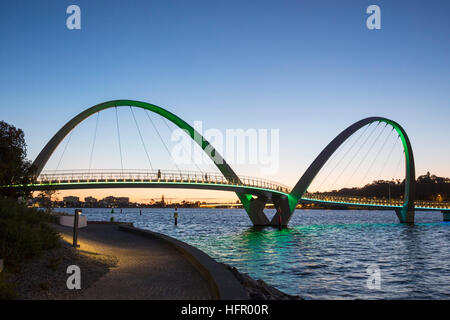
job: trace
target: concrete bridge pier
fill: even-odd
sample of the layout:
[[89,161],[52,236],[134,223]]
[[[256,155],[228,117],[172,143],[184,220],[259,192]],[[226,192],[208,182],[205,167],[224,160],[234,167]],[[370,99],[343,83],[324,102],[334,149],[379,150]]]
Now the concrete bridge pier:
[[443,215],[443,221],[450,221],[450,211],[441,211]]
[[[288,224],[292,215],[293,211],[290,207],[288,199],[289,198],[285,196],[281,196],[279,197],[273,197],[272,200],[274,204],[275,208],[280,208],[281,214],[281,223],[282,227],[286,227]],[[273,217],[270,223],[270,225],[275,226],[279,226],[279,215],[277,212]]]
[[267,217],[264,212],[264,210],[265,206],[268,201],[268,198],[261,196],[259,196],[256,198],[251,199],[250,203],[249,208],[247,212],[254,226],[266,226],[270,225],[270,223]]
[[401,207],[403,208],[395,209],[395,213],[396,212],[398,218],[401,223],[410,223],[414,224],[415,218],[415,213],[414,209],[411,209],[407,207]]

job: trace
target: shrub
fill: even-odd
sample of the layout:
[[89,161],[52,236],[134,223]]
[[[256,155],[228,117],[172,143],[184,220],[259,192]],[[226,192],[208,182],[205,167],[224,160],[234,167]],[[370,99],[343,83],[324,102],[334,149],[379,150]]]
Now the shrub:
[[13,269],[18,267],[22,261],[37,256],[44,250],[50,249],[59,245],[59,234],[47,223],[55,221],[55,217],[36,209],[28,208],[12,200],[6,199],[0,199],[0,258],[4,258],[5,269]]
[[8,274],[4,271],[0,273],[0,300],[7,300],[16,299],[17,296],[14,285],[8,281]]

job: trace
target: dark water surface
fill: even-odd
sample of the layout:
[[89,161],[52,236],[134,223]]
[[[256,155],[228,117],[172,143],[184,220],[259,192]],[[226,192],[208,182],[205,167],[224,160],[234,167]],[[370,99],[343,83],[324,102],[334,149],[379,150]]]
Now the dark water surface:
[[[227,263],[257,279],[261,279],[285,292],[313,299],[450,299],[450,222],[442,222],[442,213],[416,212],[416,225],[398,224],[396,214],[390,211],[314,210],[296,210],[288,229],[280,230],[272,228],[254,229],[243,209],[188,209],[180,208],[179,213],[179,225],[175,227],[173,221],[173,209],[142,209],[142,217],[137,209],[116,209],[114,214],[110,213],[111,209],[84,209],[82,213],[87,215],[89,220],[109,220],[112,215],[116,221],[134,222],[134,226],[166,234],[195,246],[219,261]],[[371,264],[379,267],[381,278],[380,289],[368,289],[367,284],[368,274],[366,270]],[[58,209],[72,213],[74,209]]]

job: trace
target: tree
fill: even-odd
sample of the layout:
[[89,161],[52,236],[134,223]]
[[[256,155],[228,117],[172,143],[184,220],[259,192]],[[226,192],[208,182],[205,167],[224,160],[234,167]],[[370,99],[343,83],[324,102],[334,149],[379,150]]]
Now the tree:
[[37,196],[39,203],[41,207],[45,208],[45,209],[47,213],[51,213],[54,205],[55,197],[59,194],[57,190],[50,188],[43,188],[45,189],[41,190]]
[[23,131],[3,121],[0,121],[0,196],[17,199],[20,197],[27,198],[30,194],[30,189],[25,187],[10,188],[6,186],[17,185],[26,185],[33,181],[34,173],[34,169],[32,166],[31,162],[26,159],[26,145]]

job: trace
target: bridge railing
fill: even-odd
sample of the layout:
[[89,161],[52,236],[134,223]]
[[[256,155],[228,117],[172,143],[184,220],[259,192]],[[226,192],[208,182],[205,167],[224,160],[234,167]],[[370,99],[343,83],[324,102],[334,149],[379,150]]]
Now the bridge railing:
[[442,202],[430,201],[416,200],[415,203],[415,207],[424,208],[439,208],[446,209],[450,208],[450,203],[448,202]]
[[88,183],[111,182],[163,182],[214,184],[237,185],[268,189],[286,193],[290,193],[290,188],[282,184],[269,180],[246,176],[240,176],[239,179],[226,179],[222,174],[207,172],[184,171],[168,170],[150,170],[129,169],[125,170],[83,170],[45,171],[40,174],[35,183],[42,184],[69,183]]
[[[344,196],[339,196],[323,194],[313,193],[305,193],[303,197],[306,200],[315,200],[322,201],[347,203],[351,204],[362,205],[371,205],[399,207],[403,205],[403,199],[380,199],[364,197]],[[432,201],[416,200],[415,205],[416,208],[442,209],[446,209],[450,208],[450,203],[446,202],[436,202]]]

